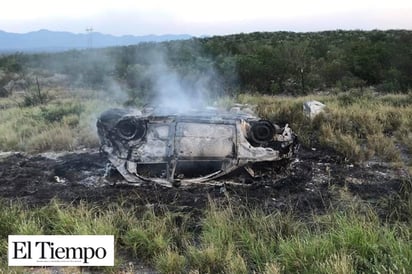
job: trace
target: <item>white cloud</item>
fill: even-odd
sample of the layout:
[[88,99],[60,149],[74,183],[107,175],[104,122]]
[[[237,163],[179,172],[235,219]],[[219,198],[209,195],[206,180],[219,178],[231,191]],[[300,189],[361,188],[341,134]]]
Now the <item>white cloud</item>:
[[[370,25],[374,25],[378,28],[412,28],[412,1],[408,0],[347,0],[343,1],[323,0],[286,0],[276,1],[272,0],[236,1],[215,0],[201,1],[176,0],[172,1],[162,0],[102,0],[98,1],[72,0],[61,1],[41,0],[32,1],[14,0],[3,3],[0,12],[0,30],[23,32],[44,28],[52,29],[55,27],[59,29],[77,32],[83,32],[86,26],[93,25],[97,31],[119,34],[175,33],[188,32],[192,34],[216,34],[232,32],[268,30],[281,30],[276,26],[298,26],[304,28],[303,22],[308,25],[306,30],[311,30],[311,20],[322,24],[321,29],[334,29],[336,25],[351,26],[355,28],[371,28]],[[357,21],[357,25],[352,24]]]

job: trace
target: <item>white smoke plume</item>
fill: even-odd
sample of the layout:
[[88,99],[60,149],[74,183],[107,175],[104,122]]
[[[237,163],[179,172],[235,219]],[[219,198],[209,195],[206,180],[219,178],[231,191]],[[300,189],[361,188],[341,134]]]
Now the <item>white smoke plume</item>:
[[151,54],[150,65],[147,74],[152,84],[154,95],[151,104],[174,112],[186,112],[195,109],[199,109],[205,107],[210,100],[210,90],[216,76],[212,66],[207,66],[200,71],[198,69],[182,68],[186,71],[181,71],[182,69],[172,65],[167,56],[161,51],[155,51]]

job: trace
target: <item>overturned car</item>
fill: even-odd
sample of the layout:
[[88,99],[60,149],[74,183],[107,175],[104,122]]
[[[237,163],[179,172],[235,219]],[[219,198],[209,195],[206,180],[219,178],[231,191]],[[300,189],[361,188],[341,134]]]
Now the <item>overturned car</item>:
[[260,119],[248,109],[244,109],[239,105],[228,111],[224,111],[213,108],[180,112],[166,109],[146,108],[141,111],[124,109],[110,109],[102,113],[96,122],[102,151],[106,153],[110,162],[124,178],[128,182],[132,183],[153,182],[168,186],[180,186],[210,181],[235,171],[243,170],[252,177],[257,176],[261,167],[274,167],[284,161],[292,158],[297,148],[297,138],[287,124],[282,127],[267,120]]

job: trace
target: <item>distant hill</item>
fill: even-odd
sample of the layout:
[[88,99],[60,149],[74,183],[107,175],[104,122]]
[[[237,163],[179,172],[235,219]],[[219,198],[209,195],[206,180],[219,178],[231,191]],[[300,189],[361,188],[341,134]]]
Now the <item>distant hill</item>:
[[190,39],[192,36],[185,34],[171,35],[173,34],[159,35],[131,36],[133,35],[116,36],[94,32],[87,34],[76,34],[68,32],[61,32],[45,30],[41,30],[22,34],[5,32],[0,30],[0,52],[14,52],[18,51],[25,52],[54,52],[63,51],[71,49],[100,48],[114,46],[121,46],[137,44],[141,42],[160,42],[165,41]]

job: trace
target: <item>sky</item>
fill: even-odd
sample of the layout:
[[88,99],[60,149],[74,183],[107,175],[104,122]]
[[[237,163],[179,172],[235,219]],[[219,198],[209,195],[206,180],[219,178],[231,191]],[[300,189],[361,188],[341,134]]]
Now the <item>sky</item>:
[[67,31],[77,33],[85,33],[87,28],[91,27],[94,31],[113,35],[188,34],[197,36],[204,35],[222,35],[235,33],[261,31],[291,31],[300,32],[342,29],[346,30],[357,29],[365,30],[376,29],[412,29],[412,0],[280,0],[251,0],[247,1],[239,0],[197,0],[101,0],[97,1],[83,0],[13,0],[2,3],[0,11],[0,30],[9,32],[22,33],[44,29],[56,31]]

